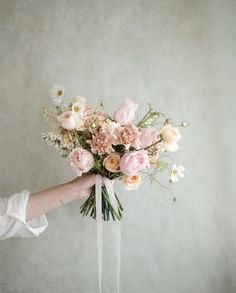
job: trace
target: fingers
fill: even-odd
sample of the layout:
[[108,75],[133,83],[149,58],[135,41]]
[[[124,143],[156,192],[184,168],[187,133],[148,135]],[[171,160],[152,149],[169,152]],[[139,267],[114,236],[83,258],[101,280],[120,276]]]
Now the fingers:
[[91,173],[89,173],[84,175],[83,175],[81,179],[82,179],[82,187],[86,189],[92,187],[95,183],[95,179],[96,175]]
[[95,184],[95,174],[87,173],[89,174],[84,174],[84,175],[80,177],[76,177],[72,182],[76,184],[79,189],[87,189],[91,187]]
[[[96,176],[97,175],[92,173],[88,173],[86,174],[82,174],[84,175],[80,177],[76,177],[72,182],[76,184],[79,193],[83,192],[85,190],[89,189],[95,185]],[[102,186],[104,186],[104,178],[102,178]]]
[[[96,174],[88,173],[82,176],[83,181],[84,179],[83,183],[83,187],[85,188],[89,188],[95,185],[96,178]],[[102,186],[106,185],[105,184],[104,181],[104,177],[102,177]]]

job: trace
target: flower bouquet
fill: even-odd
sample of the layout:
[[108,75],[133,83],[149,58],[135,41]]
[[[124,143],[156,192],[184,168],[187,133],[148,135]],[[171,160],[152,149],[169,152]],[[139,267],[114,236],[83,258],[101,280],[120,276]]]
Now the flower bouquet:
[[[79,96],[69,99],[66,103],[65,96],[65,90],[63,86],[55,85],[52,90],[52,97],[56,107],[52,109],[44,108],[44,114],[54,120],[55,124],[52,130],[46,133],[42,133],[42,137],[47,143],[56,147],[62,157],[67,158],[72,166],[80,177],[83,173],[90,172],[100,175],[111,183],[116,179],[120,179],[127,190],[133,190],[138,188],[143,178],[146,177],[161,184],[157,178],[158,173],[166,168],[170,173],[169,184],[175,183],[179,178],[184,176],[184,167],[175,165],[171,167],[166,153],[173,153],[179,149],[178,142],[182,138],[178,127],[184,127],[188,125],[183,122],[177,126],[173,126],[171,122],[164,113],[159,112],[155,110],[149,105],[149,109],[142,119],[134,123],[135,113],[139,106],[130,99],[125,99],[119,108],[111,116],[104,111],[104,106],[102,102],[95,108],[89,105],[84,97]],[[110,219],[117,220],[121,220],[123,208],[116,193],[112,199],[111,194],[108,190],[110,186],[106,184],[101,187],[101,210],[103,220],[107,221]],[[96,187],[95,185],[90,195],[81,206],[80,211],[83,216],[88,215],[96,219]]]

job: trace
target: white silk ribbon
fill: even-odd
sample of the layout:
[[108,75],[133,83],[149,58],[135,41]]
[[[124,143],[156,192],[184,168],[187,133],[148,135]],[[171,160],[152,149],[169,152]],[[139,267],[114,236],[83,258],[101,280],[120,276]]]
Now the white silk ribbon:
[[[101,175],[96,175],[95,186],[96,208],[97,231],[97,240],[98,262],[98,274],[99,288],[99,292],[102,293],[102,271],[103,249],[103,229],[102,206],[102,179]],[[121,292],[120,291],[120,266],[121,260],[120,262],[121,257],[120,253],[121,247],[121,229],[120,222],[118,219],[113,225],[115,236],[117,264],[117,293]],[[113,182],[107,178],[103,176],[105,186],[108,194],[110,202],[112,206],[116,213],[118,213],[117,201],[114,193]]]
[[102,215],[102,192],[101,194],[102,179],[101,175],[96,175],[96,179],[95,183],[96,183],[95,187],[96,205],[96,210],[97,230],[97,241],[98,261],[98,272],[99,288],[99,292],[101,293],[102,291],[102,268],[103,248],[103,239],[102,235],[103,233],[102,220],[103,222]]

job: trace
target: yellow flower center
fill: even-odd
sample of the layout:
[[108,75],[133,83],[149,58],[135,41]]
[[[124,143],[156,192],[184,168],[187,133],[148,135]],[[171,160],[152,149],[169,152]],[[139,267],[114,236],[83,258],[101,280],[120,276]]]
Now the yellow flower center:
[[73,108],[74,112],[79,112],[80,109],[79,106],[74,106]]
[[63,92],[62,90],[58,90],[57,94],[59,95],[57,96],[62,96]]
[[174,170],[172,171],[173,175],[177,175],[177,170]]

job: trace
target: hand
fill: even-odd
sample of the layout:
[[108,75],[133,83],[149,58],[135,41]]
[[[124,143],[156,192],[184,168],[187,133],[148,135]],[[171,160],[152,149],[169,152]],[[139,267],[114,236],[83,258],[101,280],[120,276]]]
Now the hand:
[[26,210],[26,219],[27,221],[37,217],[50,211],[62,206],[62,203],[66,204],[74,200],[79,199],[86,197],[90,195],[92,190],[92,187],[95,183],[95,174],[88,173],[83,175],[82,177],[78,177],[73,180],[47,189],[33,194],[29,198]]
[[91,193],[93,185],[94,187],[95,181],[95,174],[89,173],[87,173],[80,177],[77,177],[70,182],[75,186],[77,193],[78,198],[80,199],[89,196]]

